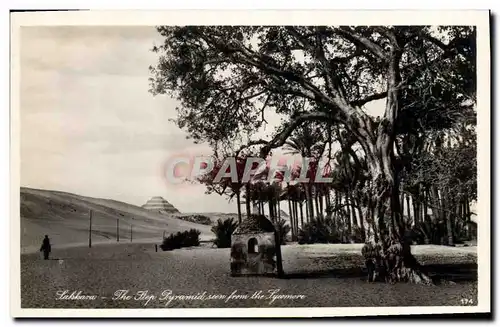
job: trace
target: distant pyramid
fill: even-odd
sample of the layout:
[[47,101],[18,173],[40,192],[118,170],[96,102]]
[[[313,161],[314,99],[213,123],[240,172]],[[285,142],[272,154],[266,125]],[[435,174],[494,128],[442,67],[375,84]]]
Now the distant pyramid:
[[162,197],[158,196],[154,196],[156,197],[153,197],[149,200],[141,207],[143,208],[152,211],[154,211],[162,213],[179,213],[179,210],[177,209],[171,204]]

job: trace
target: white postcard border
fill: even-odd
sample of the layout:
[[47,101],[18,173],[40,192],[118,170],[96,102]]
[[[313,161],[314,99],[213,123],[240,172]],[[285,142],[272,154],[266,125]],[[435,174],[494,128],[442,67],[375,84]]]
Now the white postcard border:
[[[161,11],[105,11],[39,12],[12,13],[11,18],[11,144],[10,152],[11,198],[10,236],[11,240],[10,262],[11,294],[11,316],[16,317],[307,317],[428,314],[490,312],[491,308],[490,287],[491,283],[490,248],[491,244],[490,227],[490,183],[491,179],[490,164],[490,128],[491,94],[489,11],[485,10],[470,11],[466,10],[440,11],[384,10],[363,11],[345,10],[334,11],[328,10],[225,10],[163,10]],[[22,26],[68,25],[109,26],[200,25],[261,25],[271,25],[473,25],[477,26],[477,99],[478,121],[477,125],[478,145],[478,198],[477,213],[481,220],[478,226],[478,305],[474,306],[402,307],[373,307],[301,308],[221,308],[199,309],[23,309],[20,305],[20,230],[19,194],[20,182],[20,146],[19,93],[20,63],[19,59],[20,31]]]

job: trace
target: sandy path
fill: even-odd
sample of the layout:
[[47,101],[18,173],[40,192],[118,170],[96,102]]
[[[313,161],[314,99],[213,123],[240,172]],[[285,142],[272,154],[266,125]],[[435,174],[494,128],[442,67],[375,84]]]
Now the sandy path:
[[[230,277],[229,272],[229,249],[201,248],[184,249],[167,252],[155,252],[152,244],[97,245],[91,249],[83,247],[54,249],[54,260],[44,261],[36,254],[21,255],[21,287],[23,307],[73,307],[96,308],[187,307],[221,307],[364,306],[460,305],[461,298],[476,299],[477,293],[474,271],[476,258],[474,254],[455,251],[456,255],[445,255],[437,258],[433,255],[418,253],[418,246],[415,250],[417,258],[425,264],[459,264],[456,269],[443,276],[457,281],[455,285],[440,285],[432,287],[402,284],[392,285],[366,283],[361,270],[362,260],[360,255],[351,253],[356,247],[349,249],[331,245],[328,252],[325,246],[303,246],[292,245],[283,247],[284,268],[288,277],[284,279],[265,277]],[[170,289],[173,295],[192,295],[201,294],[226,296],[226,299],[213,300],[201,299],[176,299],[169,303],[161,298],[161,293]],[[78,291],[97,297],[94,301],[57,300],[57,291]],[[130,295],[135,295],[139,291],[145,291],[156,298],[150,301],[129,299],[113,300],[113,295],[118,290],[128,290]],[[303,295],[304,298],[270,300],[268,291],[275,289],[281,295]],[[267,297],[260,299],[245,298],[259,291]],[[234,291],[244,298],[226,300]]]

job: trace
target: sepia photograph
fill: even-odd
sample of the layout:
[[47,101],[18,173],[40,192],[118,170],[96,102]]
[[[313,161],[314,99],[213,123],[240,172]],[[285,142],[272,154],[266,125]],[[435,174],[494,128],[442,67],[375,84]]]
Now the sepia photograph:
[[268,11],[62,12],[20,12],[11,14],[11,284],[12,315],[18,317],[272,317],[387,316],[402,314],[490,313],[490,19],[488,11],[379,11],[377,15],[369,11]]

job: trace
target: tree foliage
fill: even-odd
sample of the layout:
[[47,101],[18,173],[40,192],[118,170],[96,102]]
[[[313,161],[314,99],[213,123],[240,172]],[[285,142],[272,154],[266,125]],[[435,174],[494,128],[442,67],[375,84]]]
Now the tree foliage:
[[[180,101],[177,124],[186,129],[195,140],[213,143],[229,139],[237,139],[242,132],[250,134],[264,124],[267,110],[273,110],[289,118],[280,131],[285,132],[270,145],[277,146],[283,143],[296,126],[307,120],[325,120],[345,124],[347,128],[354,129],[353,116],[362,114],[361,107],[369,101],[386,98],[389,87],[400,90],[398,111],[389,116],[387,110],[384,117],[388,123],[405,122],[403,129],[408,129],[408,123],[429,127],[449,123],[437,117],[454,117],[465,100],[473,101],[475,96],[475,30],[468,27],[441,27],[442,36],[433,28],[426,26],[399,27],[334,26],[200,26],[172,27],[160,26],[157,31],[165,38],[165,43],[152,49],[160,54],[158,64],[151,68],[151,91],[155,94],[170,93]],[[399,74],[397,84],[389,85],[391,60],[395,61]],[[364,128],[375,132],[376,119],[368,119]]]

